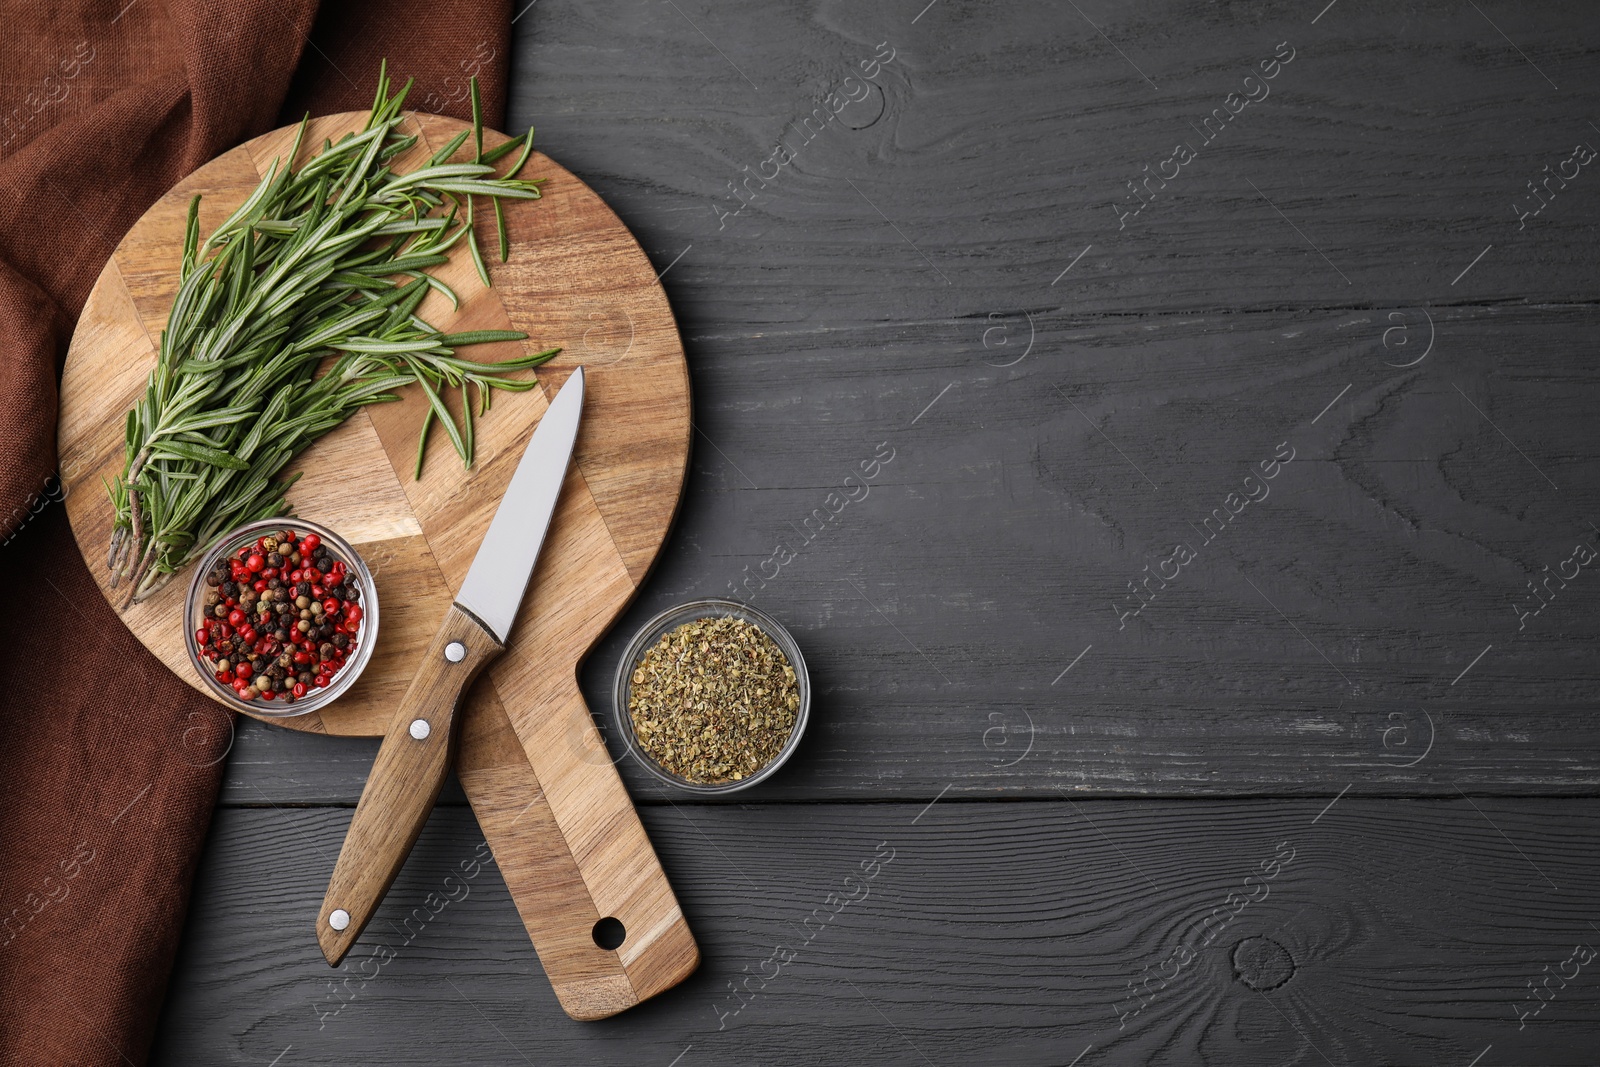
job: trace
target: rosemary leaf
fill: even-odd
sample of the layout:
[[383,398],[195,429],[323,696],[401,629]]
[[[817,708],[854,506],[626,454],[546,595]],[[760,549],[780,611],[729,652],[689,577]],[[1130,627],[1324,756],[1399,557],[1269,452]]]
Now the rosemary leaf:
[[[413,474],[419,478],[432,425],[440,421],[465,466],[472,465],[477,419],[489,410],[493,390],[527,391],[538,383],[519,375],[553,358],[554,349],[487,364],[458,357],[458,347],[524,339],[522,332],[484,330],[442,335],[416,313],[430,289],[460,306],[453,289],[426,271],[447,262],[452,247],[464,237],[482,283],[491,284],[474,229],[476,197],[488,197],[494,207],[502,260],[510,253],[501,199],[539,199],[539,181],[516,178],[531,152],[532,132],[484,152],[480,89],[472,83],[473,123],[411,173],[395,174],[389,164],[417,143],[417,135],[400,132],[410,80],[396,92],[384,61],[365,126],[299,159],[310,117],[300,123],[287,155],[272,163],[256,190],[202,241],[198,197],[191,201],[185,225],[177,288],[145,394],[126,415],[124,470],[105,486],[116,517],[107,559],[113,586],[126,582],[131,600],[148,596],[228,529],[250,520],[289,512],[287,493],[299,475],[284,470],[297,455],[364,405],[395,400],[399,391],[415,383],[427,397]],[[444,400],[448,389],[462,390],[463,422],[458,426]],[[521,154],[508,175],[495,177],[493,164],[520,146]],[[474,161],[448,163],[471,134]]]

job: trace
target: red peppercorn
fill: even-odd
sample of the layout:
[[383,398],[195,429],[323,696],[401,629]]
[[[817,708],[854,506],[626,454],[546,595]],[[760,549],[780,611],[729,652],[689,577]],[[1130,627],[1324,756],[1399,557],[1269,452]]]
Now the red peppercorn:
[[262,579],[271,579],[279,576],[279,572],[278,568],[267,566],[261,573]]
[[306,664],[311,662],[311,656],[307,653],[303,651],[298,651],[293,654],[293,662],[297,664]]
[[340,610],[341,604],[338,600],[332,597],[327,597],[321,601],[324,611],[330,614],[336,613]]
[[263,570],[265,566],[265,560],[263,556],[258,553],[251,553],[245,561],[246,568],[252,572],[259,572]]
[[203,646],[208,645],[210,638],[210,634],[207,629],[201,628],[196,631],[195,638],[198,645]]
[[246,680],[250,678],[254,670],[248,662],[241,662],[234,668],[235,678],[242,680]]
[[234,610],[230,611],[227,617],[228,624],[236,628],[245,622],[246,618],[245,613],[236,607]]
[[296,682],[293,686],[291,691],[296,699],[304,697],[308,689],[304,683]]
[[313,533],[307,535],[300,543],[300,550],[303,554],[314,552],[316,548],[321,545],[321,538],[317,535]]
[[251,584],[254,591],[258,593],[265,591],[268,587],[267,581],[263,578],[258,578]]
[[240,628],[238,632],[247,644],[254,644],[257,639],[257,633],[254,627],[246,625]]
[[314,567],[301,568],[304,580],[316,583],[320,581],[322,576],[320,572]]
[[365,615],[359,605],[353,603],[345,606],[345,616],[349,623],[358,624]]

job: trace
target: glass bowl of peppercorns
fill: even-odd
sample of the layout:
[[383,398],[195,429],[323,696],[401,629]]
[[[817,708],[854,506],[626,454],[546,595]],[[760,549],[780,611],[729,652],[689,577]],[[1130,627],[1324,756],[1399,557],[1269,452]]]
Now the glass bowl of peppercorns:
[[184,608],[188,654],[209,691],[225,704],[258,716],[283,717],[306,714],[330,703],[354,684],[370,658],[378,629],[378,605],[372,576],[352,545],[324,526],[301,519],[277,518],[245,524],[221,538],[197,565]]

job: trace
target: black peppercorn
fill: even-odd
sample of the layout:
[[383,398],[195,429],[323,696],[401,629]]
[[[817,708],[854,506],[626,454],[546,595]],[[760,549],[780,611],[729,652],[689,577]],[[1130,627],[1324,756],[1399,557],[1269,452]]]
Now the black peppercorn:
[[267,580],[268,588],[274,590],[280,590],[284,588],[284,582],[279,578],[275,577]]
[[295,676],[298,682],[309,685],[314,681],[315,676],[313,672],[309,671],[301,671]]
[[303,596],[307,597],[311,596],[312,590],[312,584],[307,581],[301,581],[295,588],[295,592],[297,596]]
[[353,602],[360,599],[360,588],[355,582],[347,582],[342,588],[340,595],[342,599],[348,602]]
[[240,590],[239,584],[233,581],[229,580],[222,583],[221,587],[221,591],[224,597],[231,598],[237,598]]
[[273,551],[268,554],[266,558],[266,566],[274,568],[280,568],[283,564],[283,557],[280,553]]
[[348,635],[336,632],[330,640],[336,648],[343,649],[347,647],[349,643]]

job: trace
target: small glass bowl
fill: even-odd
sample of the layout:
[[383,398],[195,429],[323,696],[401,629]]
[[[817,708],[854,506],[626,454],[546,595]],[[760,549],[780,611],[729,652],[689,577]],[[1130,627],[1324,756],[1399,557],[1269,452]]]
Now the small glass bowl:
[[[769,616],[747,605],[720,599],[703,599],[686,603],[662,612],[644,625],[626,647],[619,663],[614,686],[616,716],[621,734],[631,755],[648,772],[665,784],[698,795],[721,795],[747,789],[773,776],[796,751],[809,720],[810,686],[806,665],[797,643],[786,629]],[[685,623],[699,619],[725,617],[737,618],[758,627],[776,643],[795,671],[799,700],[793,728],[783,747],[771,762],[745,779],[713,784],[691,782],[660,766],[644,752],[635,734],[629,708],[632,673],[645,654],[666,633]]]
[[[190,661],[210,694],[230,708],[265,718],[286,718],[307,714],[329,704],[354,684],[370,660],[378,632],[379,610],[375,581],[358,552],[344,539],[321,524],[297,518],[274,518],[245,524],[226,534],[195,566],[184,608],[185,642]],[[293,704],[285,705],[279,700],[240,700],[231,688],[217,681],[213,672],[206,670],[195,634],[203,619],[202,597],[207,587],[205,577],[214,565],[265,534],[285,530],[316,534],[357,578],[363,617],[355,653],[324,689],[313,689]]]

